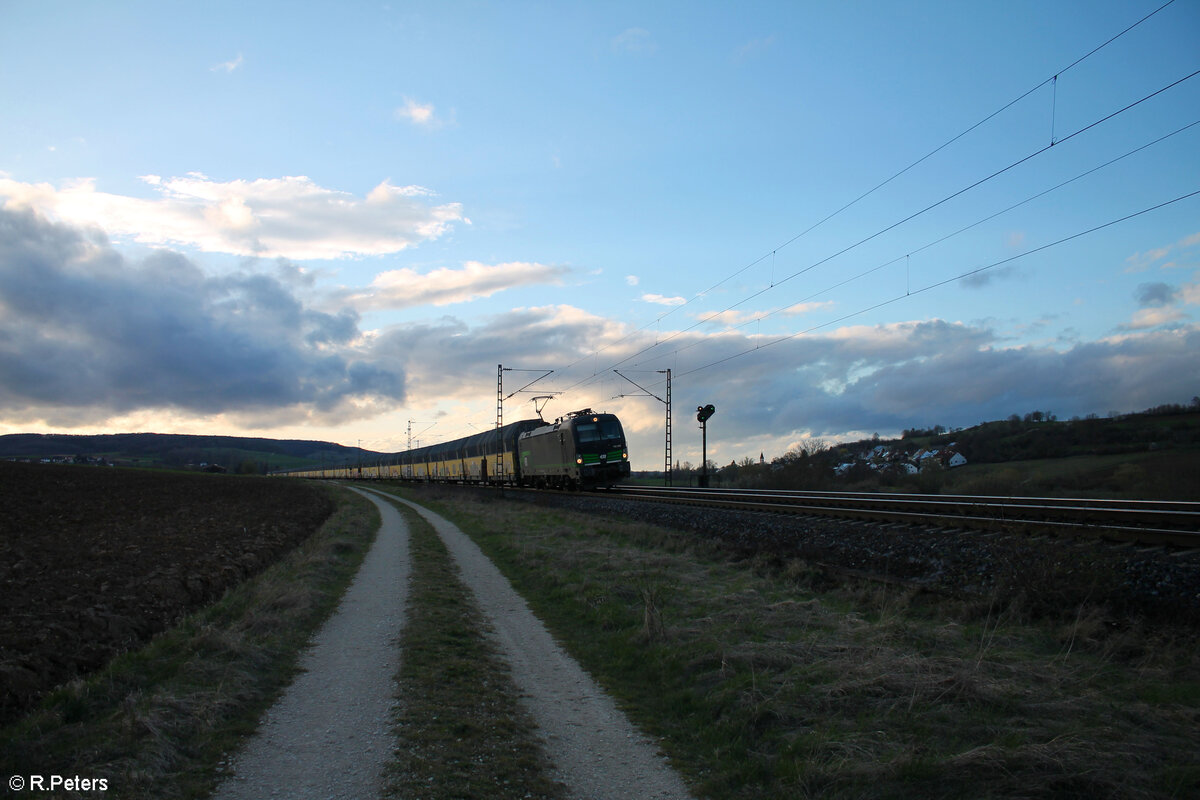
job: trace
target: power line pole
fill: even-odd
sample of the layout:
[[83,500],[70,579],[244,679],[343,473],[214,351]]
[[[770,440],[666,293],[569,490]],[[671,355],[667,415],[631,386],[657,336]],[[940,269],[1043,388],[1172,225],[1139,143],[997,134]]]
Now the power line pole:
[[644,395],[618,395],[618,397],[635,396],[648,396],[663,402],[666,410],[665,429],[665,453],[664,474],[666,485],[673,486],[672,433],[672,381],[670,369],[656,371],[657,374],[666,374],[666,395],[665,399],[654,394],[614,368],[614,373],[643,391]]
[[[502,364],[498,364],[497,371],[497,417],[496,428],[498,432],[503,426],[503,402],[518,393],[525,391],[530,386],[553,373],[553,370],[543,370],[508,368],[504,368]],[[506,396],[503,389],[503,372],[541,372],[541,375],[510,394]],[[502,439],[501,448],[497,451],[495,475],[497,479],[502,481],[504,476],[504,466],[505,444]]]

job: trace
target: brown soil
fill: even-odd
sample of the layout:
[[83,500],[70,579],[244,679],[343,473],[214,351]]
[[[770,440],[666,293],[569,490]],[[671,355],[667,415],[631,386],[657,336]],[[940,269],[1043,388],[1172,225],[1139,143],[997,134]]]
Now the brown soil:
[[54,686],[104,666],[113,656],[138,645],[282,556],[319,527],[333,509],[332,501],[319,487],[286,480],[0,462],[0,724],[16,717]]

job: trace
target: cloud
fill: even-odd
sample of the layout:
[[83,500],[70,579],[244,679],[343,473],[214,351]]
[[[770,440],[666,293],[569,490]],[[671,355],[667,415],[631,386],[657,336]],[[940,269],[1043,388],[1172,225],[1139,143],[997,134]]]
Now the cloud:
[[239,53],[235,58],[229,61],[223,62],[210,67],[210,71],[230,73],[241,67],[244,62],[243,54]]
[[329,259],[395,253],[445,234],[455,222],[467,222],[458,203],[430,204],[431,191],[417,186],[396,187],[384,180],[361,199],[345,192],[323,188],[304,176],[217,182],[197,172],[167,180],[153,174],[141,178],[159,196],[145,199],[100,192],[89,178],[56,188],[48,184],[27,184],[0,176],[0,194],[9,208],[31,208],[46,216],[76,225],[96,226],[116,236],[127,236],[138,242],[158,246],[188,246],[204,251],[250,256],[298,259]]
[[[36,422],[54,427],[93,425],[103,421],[178,417],[252,420],[263,430],[291,423],[361,420],[399,407],[422,408],[486,428],[494,411],[496,365],[557,371],[538,386],[561,391],[547,415],[588,406],[616,411],[626,422],[636,463],[652,468],[661,462],[663,407],[650,397],[612,398],[628,388],[610,369],[614,364],[654,391],[663,391],[657,369],[673,368],[677,459],[698,462],[698,442],[678,410],[714,402],[719,414],[710,430],[709,455],[720,463],[765,451],[769,458],[804,436],[836,438],[858,431],[892,434],[913,426],[971,424],[1036,409],[1053,410],[1059,417],[1144,408],[1192,398],[1200,368],[1200,327],[1180,317],[1094,341],[1009,347],[1005,335],[984,326],[936,319],[850,326],[763,346],[763,338],[736,332],[641,330],[569,305],[528,307],[472,321],[451,316],[364,332],[353,302],[318,310],[300,299],[313,291],[310,272],[285,259],[229,275],[211,275],[185,256],[163,251],[137,261],[123,256],[99,234],[47,220],[30,210],[2,209],[0,218],[0,425]],[[471,263],[422,275],[396,271],[370,288],[375,292],[398,291],[405,277],[426,303],[453,302],[482,291],[559,279],[558,268],[525,262],[490,265]],[[1175,305],[1150,305],[1142,311],[1173,314],[1200,297],[1196,281],[1175,291],[1155,286],[1139,293],[1147,301],[1178,296]],[[508,402],[506,419],[533,415],[522,394]]]
[[[678,335],[663,352],[640,355],[619,367],[652,391],[664,393],[660,368],[674,368],[675,458],[698,462],[699,439],[687,434],[680,410],[714,402],[719,411],[709,437],[709,454],[720,463],[765,451],[768,457],[782,453],[790,443],[808,435],[836,439],[853,432],[896,434],[906,428],[936,424],[964,426],[1036,409],[1052,410],[1062,418],[1113,409],[1132,410],[1188,399],[1195,394],[1194,375],[1200,374],[1200,328],[1129,332],[1119,337],[1062,347],[1044,346],[1006,347],[1003,337],[987,327],[930,319],[875,326],[847,326],[822,335],[802,336],[755,351],[759,338],[733,332],[711,335],[695,330]],[[635,463],[649,469],[662,462],[663,406],[649,397],[613,398],[630,388],[608,368],[654,345],[656,332],[642,332],[574,307],[561,305],[512,310],[475,323],[448,316],[434,322],[400,325],[378,333],[370,348],[376,358],[403,360],[411,396],[473,407],[476,426],[488,424],[496,365],[557,370],[537,386],[567,392],[556,397],[547,415],[587,406],[618,412],[630,433]],[[523,394],[506,403],[506,420],[533,416]],[[734,449],[753,442],[753,453]],[[696,371],[696,367],[719,362],[717,367]]]
[[1200,305],[1200,281],[1184,285],[1180,291],[1180,298],[1184,304],[1191,305]]
[[993,282],[1010,278],[1018,273],[1017,267],[1012,265],[978,271],[964,277],[959,282],[962,287],[969,289],[977,289],[985,287]]
[[1140,308],[1127,323],[1117,326],[1118,331],[1138,331],[1167,326],[1175,326],[1190,317],[1180,306],[1194,305],[1200,297],[1196,283],[1176,287],[1163,282],[1141,283],[1133,294]]
[[653,40],[649,31],[639,27],[627,29],[613,38],[610,43],[614,51],[651,55],[657,51],[657,45]]
[[784,309],[781,313],[787,316],[796,316],[832,308],[836,305],[834,301],[816,301],[799,303]]
[[[520,308],[486,318],[473,325],[449,315],[432,322],[399,325],[379,332],[371,351],[381,358],[395,358],[404,360],[413,396],[432,400],[476,403],[486,398],[495,399],[497,363],[522,368],[554,369],[579,360],[599,348],[616,345],[628,333],[621,324],[568,305]],[[622,352],[619,348],[610,350],[609,354]]]
[[762,319],[768,316],[768,312],[744,312],[733,310],[712,313],[706,312],[699,312],[692,315],[704,323],[731,328]]
[[[1084,343],[1062,350],[1049,346],[1003,347],[996,333],[982,327],[932,320],[879,326],[849,326],[824,335],[801,337],[739,357],[730,357],[753,346],[749,339],[711,338],[706,342],[704,357],[708,364],[727,359],[712,371],[690,372],[681,364],[677,370],[682,385],[702,385],[705,391],[691,402],[716,402],[729,436],[744,437],[770,432],[784,438],[799,433],[835,437],[850,431],[894,432],[922,424],[969,425],[1037,408],[1052,409],[1062,417],[1116,409],[1131,410],[1192,397],[1195,375],[1200,373],[1200,328],[1142,332],[1099,342]],[[688,401],[678,396],[680,407],[688,407]]]
[[1140,307],[1162,306],[1174,303],[1179,298],[1179,289],[1158,281],[1157,283],[1142,283],[1136,290],[1135,297]]
[[276,420],[365,416],[405,399],[406,377],[400,361],[380,358],[363,347],[355,312],[326,313],[308,308],[277,277],[247,272],[213,277],[183,256],[163,250],[139,261],[127,260],[101,237],[49,221],[29,210],[0,209],[0,405],[8,421],[43,420],[54,426],[77,426],[146,410],[164,410],[193,415],[234,414],[267,415]]
[[667,306],[678,306],[686,303],[685,298],[678,296],[673,296],[669,297],[652,293],[642,294],[640,299],[645,302]]
[[750,323],[769,318],[778,314],[785,317],[795,317],[834,307],[835,303],[831,301],[800,302],[791,306],[773,311],[747,311],[727,310],[719,312],[697,312],[691,315],[702,323],[717,325],[732,328],[746,325]]
[[434,106],[430,104],[422,104],[406,96],[404,106],[396,109],[394,113],[396,118],[400,120],[406,120],[417,126],[429,128],[440,125],[441,121],[436,115]]
[[1153,263],[1166,257],[1171,251],[1170,247],[1152,249],[1145,252],[1133,254],[1126,259],[1127,267],[1125,272],[1141,272],[1147,270]]
[[508,289],[537,284],[561,284],[563,277],[569,272],[566,268],[526,262],[511,262],[491,265],[470,261],[460,269],[441,268],[424,274],[408,268],[388,271],[378,274],[368,289],[347,291],[338,296],[338,302],[344,302],[361,311],[406,308],[425,305],[440,306],[483,298]]
[[627,275],[625,278],[626,284],[630,286],[635,286],[639,285],[640,281],[639,277],[635,275]]
[[1161,261],[1160,268],[1165,269],[1185,266],[1175,261],[1165,261],[1171,254],[1181,251],[1188,251],[1200,244],[1200,232],[1183,237],[1179,240],[1168,245],[1133,254],[1126,258],[1126,273],[1133,273],[1146,271],[1157,262]]
[[1185,314],[1174,308],[1157,306],[1139,309],[1133,316],[1130,322],[1119,326],[1118,329],[1123,331],[1134,330],[1145,330],[1175,323],[1187,318]]

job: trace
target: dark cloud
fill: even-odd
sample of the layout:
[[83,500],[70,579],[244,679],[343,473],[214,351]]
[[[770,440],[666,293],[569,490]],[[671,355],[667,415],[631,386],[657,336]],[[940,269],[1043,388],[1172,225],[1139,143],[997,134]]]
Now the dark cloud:
[[961,286],[968,289],[978,289],[983,288],[994,282],[1009,279],[1017,274],[1017,268],[1013,266],[1005,266],[997,268],[979,271],[968,275],[959,281]]
[[[676,407],[686,409],[712,401],[721,413],[709,434],[739,439],[808,431],[817,436],[834,437],[851,432],[897,433],[906,428],[929,425],[967,426],[1037,409],[1052,411],[1062,418],[1114,410],[1138,410],[1167,402],[1184,402],[1196,394],[1196,375],[1200,375],[1200,328],[1149,331],[1061,348],[1045,346],[1008,347],[988,328],[934,320],[885,326],[848,328],[830,335],[797,338],[729,360],[716,367],[691,373],[682,362],[676,370]],[[704,362],[716,361],[754,346],[738,336],[706,341]],[[680,446],[689,441],[681,429]]]
[[169,408],[193,413],[258,412],[268,409],[300,408],[318,412],[335,410],[353,398],[404,399],[405,375],[395,360],[382,360],[354,348],[358,318],[352,311],[334,315],[305,307],[279,278],[248,272],[212,277],[181,255],[163,251],[136,262],[128,260],[104,242],[27,212],[0,209],[0,402],[11,416],[93,419],[137,410]]
[[413,389],[425,399],[455,397],[465,400],[479,400],[495,390],[494,378],[497,364],[520,369],[559,369],[585,355],[604,341],[605,334],[617,327],[611,322],[568,306],[549,306],[514,310],[484,319],[480,325],[471,326],[454,317],[446,316],[430,322],[400,326],[383,332],[372,349],[380,357],[404,359],[408,367]]
[[[987,325],[930,320],[845,328],[776,342],[738,332],[636,333],[616,322],[568,305],[518,309],[470,323],[451,316],[397,326],[363,338],[355,311],[319,312],[298,299],[311,290],[304,272],[283,261],[264,271],[211,276],[184,256],[164,251],[133,263],[99,239],[22,212],[0,211],[0,404],[11,421],[49,420],[53,424],[82,424],[133,411],[171,409],[194,414],[237,413],[263,427],[307,417],[362,416],[406,400],[416,406],[490,407],[496,366],[557,371],[538,387],[570,390],[556,399],[551,414],[587,405],[618,410],[635,425],[634,453],[662,452],[661,405],[649,398],[613,399],[630,388],[610,371],[614,365],[661,393],[659,369],[674,369],[675,451],[681,461],[699,443],[687,410],[711,402],[719,409],[709,429],[710,455],[736,442],[758,442],[753,451],[721,453],[721,458],[751,456],[805,432],[825,437],[932,425],[963,426],[1038,409],[1066,417],[1187,401],[1198,392],[1195,376],[1200,374],[1200,326],[1140,327],[1095,342],[1061,337],[1055,344],[1017,346]],[[1185,295],[1165,284],[1145,284],[1136,295],[1149,314]],[[523,395],[505,407],[508,419],[530,412]],[[656,459],[649,454],[636,462],[653,468]]]
[[1135,297],[1140,307],[1155,307],[1173,304],[1179,296],[1179,290],[1165,283],[1156,282],[1154,283],[1144,283],[1139,285],[1135,293]]

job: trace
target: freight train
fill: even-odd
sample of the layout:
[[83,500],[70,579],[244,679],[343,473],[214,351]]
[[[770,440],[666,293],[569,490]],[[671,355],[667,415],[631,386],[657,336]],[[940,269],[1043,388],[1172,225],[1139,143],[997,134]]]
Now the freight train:
[[619,419],[614,415],[584,409],[565,415],[551,424],[539,419],[521,420],[496,429],[455,440],[383,456],[374,463],[294,471],[286,473],[298,477],[385,479],[528,486],[537,488],[586,489],[611,486],[629,476],[631,470],[625,436]]

